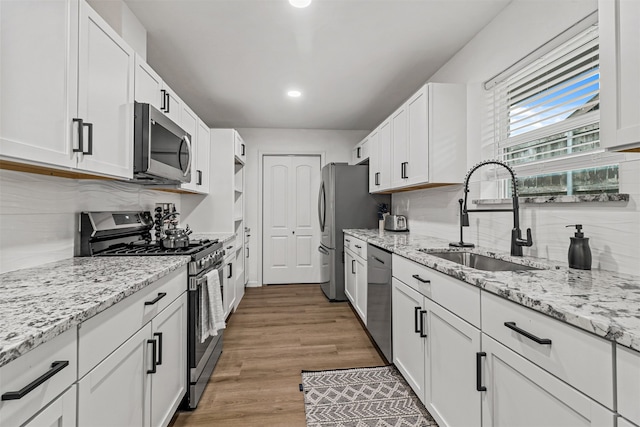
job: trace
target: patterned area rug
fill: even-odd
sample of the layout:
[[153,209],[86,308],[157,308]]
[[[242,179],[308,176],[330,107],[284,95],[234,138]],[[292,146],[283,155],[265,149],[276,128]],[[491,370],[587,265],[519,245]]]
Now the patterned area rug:
[[417,426],[438,426],[394,366],[323,371],[302,371],[302,384],[304,395],[307,427],[330,427]]

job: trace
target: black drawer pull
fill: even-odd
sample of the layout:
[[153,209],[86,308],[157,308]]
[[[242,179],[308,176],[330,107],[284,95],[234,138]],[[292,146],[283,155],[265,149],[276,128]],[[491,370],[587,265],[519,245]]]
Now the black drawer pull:
[[428,312],[425,310],[421,310],[420,313],[420,337],[422,338],[426,338],[428,334],[425,333],[425,324],[424,315]]
[[552,343],[551,339],[544,338],[540,338],[516,326],[516,322],[505,322],[504,324],[507,328],[511,329],[520,334],[539,344],[544,345],[551,345]]
[[482,363],[482,357],[486,357],[486,352],[477,352],[476,355],[476,387],[477,391],[485,391],[487,390],[486,386],[482,386],[482,377],[481,373]]
[[162,365],[162,357],[163,341],[163,337],[162,339],[163,334],[159,332],[157,332],[153,334],[153,335],[158,338],[158,352],[157,365]]
[[360,249],[363,248],[359,245],[355,245],[356,248]]
[[2,394],[1,399],[3,401],[12,400],[16,400],[20,399],[41,385],[52,377],[60,371],[69,365],[69,361],[54,361],[51,365],[51,367],[48,371],[32,382],[27,385],[19,391],[13,391]]
[[421,307],[417,306],[419,307],[414,307],[414,332],[416,333],[420,333],[420,328],[418,325],[418,318]]
[[430,280],[427,280],[422,278],[417,274],[413,275],[412,277],[423,283],[430,283]]
[[157,297],[152,300],[153,301],[145,301],[145,305],[153,305],[155,304],[167,295],[166,293],[162,292],[160,293],[158,293]]

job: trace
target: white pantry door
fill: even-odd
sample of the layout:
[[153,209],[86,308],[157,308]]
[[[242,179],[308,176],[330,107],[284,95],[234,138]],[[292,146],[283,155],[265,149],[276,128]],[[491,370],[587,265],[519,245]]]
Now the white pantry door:
[[263,156],[263,284],[319,283],[321,256],[317,249],[320,242],[319,224],[317,218],[317,195],[320,184],[320,156],[289,156]]

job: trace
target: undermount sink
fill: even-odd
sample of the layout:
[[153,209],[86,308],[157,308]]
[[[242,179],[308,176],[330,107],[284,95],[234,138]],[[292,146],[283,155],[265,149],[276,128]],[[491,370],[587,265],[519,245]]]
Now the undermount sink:
[[451,261],[464,266],[480,270],[489,271],[508,271],[531,270],[540,270],[540,268],[519,264],[479,254],[464,251],[456,252],[449,251],[447,252],[430,252],[424,251],[425,253],[447,260]]

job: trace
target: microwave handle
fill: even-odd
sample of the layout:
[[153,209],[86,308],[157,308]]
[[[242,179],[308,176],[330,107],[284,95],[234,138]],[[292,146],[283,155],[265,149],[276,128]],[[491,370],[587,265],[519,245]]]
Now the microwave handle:
[[[189,137],[188,135],[185,135],[182,139],[180,146],[181,147],[183,142],[186,142],[188,151],[188,162],[184,172],[183,171],[183,176],[186,176],[189,172],[191,168],[192,156],[191,146],[190,142]],[[180,166],[181,166],[180,155],[180,148],[178,151],[178,161]]]

